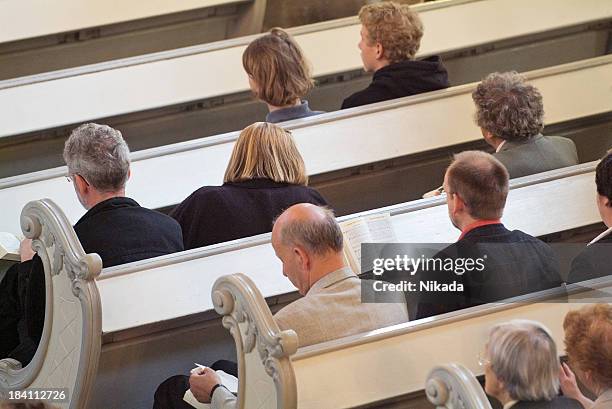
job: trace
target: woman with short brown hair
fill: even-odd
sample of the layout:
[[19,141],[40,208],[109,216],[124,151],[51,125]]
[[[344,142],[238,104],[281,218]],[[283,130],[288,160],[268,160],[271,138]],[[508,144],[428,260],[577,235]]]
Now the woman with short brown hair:
[[304,98],[314,85],[309,66],[299,46],[289,34],[280,28],[273,28],[269,33],[252,41],[243,53],[243,66],[248,76],[251,89],[256,97],[267,104],[269,112],[265,121],[275,123],[319,114],[323,111],[312,111]]
[[327,205],[325,199],[314,189],[307,186],[308,179],[303,160],[289,132],[271,123],[259,122],[249,126],[242,131],[235,145],[226,170],[223,186],[205,186],[197,190],[176,207],[171,214],[181,225],[185,249],[189,249],[270,232],[274,218],[294,204],[307,202],[319,205]]

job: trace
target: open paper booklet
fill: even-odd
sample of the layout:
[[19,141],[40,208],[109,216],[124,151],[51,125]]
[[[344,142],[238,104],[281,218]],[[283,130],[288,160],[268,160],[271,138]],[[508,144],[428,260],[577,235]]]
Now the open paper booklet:
[[[217,370],[216,373],[220,378],[223,385],[231,392],[235,394],[238,392],[238,379],[232,375],[228,374],[221,370]],[[197,409],[208,409],[212,406],[208,403],[202,403],[198,401],[192,393],[189,388],[184,395],[183,400],[190,405]]]
[[347,263],[357,275],[361,273],[361,243],[392,243],[397,241],[389,213],[378,214],[352,219],[339,224],[343,233],[345,243],[344,248],[344,254]]
[[0,259],[7,260],[16,261],[20,261],[19,249],[20,243],[20,239],[11,233],[4,232],[0,232]]

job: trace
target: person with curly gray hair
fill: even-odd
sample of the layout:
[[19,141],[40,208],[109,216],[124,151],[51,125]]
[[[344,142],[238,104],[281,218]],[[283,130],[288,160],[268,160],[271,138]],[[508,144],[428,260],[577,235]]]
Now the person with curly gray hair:
[[495,73],[489,74],[471,95],[476,106],[475,122],[480,128],[486,142],[495,149],[494,156],[503,163],[513,178],[578,164],[578,157],[575,144],[570,139],[556,136],[545,136],[541,133],[544,127],[544,112],[542,96],[538,89],[525,81],[524,77],[515,72]]

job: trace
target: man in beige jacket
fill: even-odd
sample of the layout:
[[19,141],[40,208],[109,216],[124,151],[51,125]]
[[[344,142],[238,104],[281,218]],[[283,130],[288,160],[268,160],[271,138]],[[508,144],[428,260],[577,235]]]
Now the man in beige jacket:
[[[325,208],[303,203],[292,206],[279,216],[274,225],[272,233],[272,245],[278,258],[282,261],[284,274],[294,285],[303,297],[286,306],[274,316],[281,330],[292,329],[297,333],[300,347],[306,346],[365,332],[408,321],[408,315],[405,303],[361,303],[361,280],[345,265],[343,253],[343,238],[341,230],[334,217],[333,212]],[[212,369],[207,368],[191,376],[189,380],[191,391],[200,402],[210,402],[213,409],[223,409],[234,408],[236,398],[227,389],[218,386],[221,381]]]

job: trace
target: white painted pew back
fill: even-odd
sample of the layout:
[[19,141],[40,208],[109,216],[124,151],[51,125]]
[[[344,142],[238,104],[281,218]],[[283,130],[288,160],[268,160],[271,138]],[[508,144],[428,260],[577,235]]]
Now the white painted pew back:
[[[240,40],[221,42],[201,47],[191,47],[173,52],[164,52],[148,57],[135,57],[119,63],[103,63],[81,69],[71,69],[56,73],[44,74],[0,82],[0,107],[5,116],[0,126],[0,137],[4,137],[107,117],[141,111],[245,91],[249,90],[246,76],[242,70],[241,57],[247,43],[254,37],[247,37]],[[419,56],[423,56],[456,50],[586,23],[612,18],[612,7],[608,0],[590,0],[586,2],[560,2],[553,0],[455,0],[445,2],[415,6],[420,11],[426,30]],[[321,23],[295,30],[296,38],[311,62],[315,77],[359,69],[362,63],[357,48],[360,25],[356,17],[329,23]],[[81,98],[68,98],[77,95],[97,96],[84,105]],[[449,36],[448,27],[454,28]]]
[[[97,281],[101,297],[104,333],[113,333],[148,324],[162,322],[212,309],[212,302],[208,296],[216,279],[222,276],[239,272],[246,272],[265,297],[270,297],[293,292],[295,287],[281,275],[282,267],[270,244],[270,233],[249,238],[121,266],[105,269]],[[508,199],[503,222],[509,227],[537,236],[588,226],[601,221],[594,199],[594,170],[595,162],[566,169],[548,172],[515,180]],[[399,242],[414,243],[435,243],[454,242],[460,234],[448,220],[445,196],[393,206],[347,217],[340,220],[365,214],[384,213],[389,212]],[[134,301],[133,295],[133,288],[139,288],[147,298]],[[546,219],[541,217],[544,211],[547,215]]]
[[[481,139],[480,132],[473,122],[473,105],[471,94],[477,83],[431,93],[291,122],[288,126],[292,132],[310,175],[317,174]],[[202,185],[219,185],[238,133],[232,133],[138,152],[132,155],[132,176],[127,186],[127,194],[145,207],[160,208],[177,204]],[[531,72],[527,75],[544,96],[547,125],[573,120],[611,111],[612,107],[612,88],[602,86],[585,86],[585,84],[612,84],[612,55],[594,59]],[[18,210],[29,201],[47,197],[59,204],[71,221],[76,222],[84,211],[72,191],[72,185],[65,181],[66,167],[0,180],[0,200],[2,211],[0,217],[0,231],[18,232]],[[582,101],[576,105],[570,101]]]
[[[28,228],[28,236],[36,239],[41,234],[47,238],[39,242],[39,253],[52,255],[52,262],[47,264],[47,276],[58,270],[51,286],[48,278],[46,323],[42,346],[32,364],[20,371],[9,362],[0,363],[0,392],[4,392],[11,387],[26,387],[30,385],[50,385],[46,377],[58,352],[58,337],[67,336],[63,343],[82,340],[82,352],[72,357],[72,370],[64,369],[66,385],[81,389],[85,398],[93,386],[87,383],[78,384],[76,380],[81,378],[93,383],[99,356],[99,337],[117,334],[121,333],[128,339],[130,331],[155,324],[155,331],[169,329],[169,334],[180,339],[187,336],[172,329],[172,322],[219,307],[218,299],[210,297],[214,280],[224,275],[244,270],[266,297],[283,295],[294,290],[289,281],[282,277],[280,265],[269,244],[269,234],[234,242],[106,269],[94,282],[95,272],[99,270],[99,258],[83,254],[68,220],[49,202],[31,203],[25,213],[24,226],[36,225],[38,218],[47,229]],[[577,228],[600,221],[592,199],[594,189],[592,185],[594,162],[569,169],[554,171],[517,180],[505,215],[523,216],[515,227],[531,233],[536,225],[543,224],[539,230],[542,235],[556,231],[555,226],[546,223],[532,210],[538,208],[538,202],[547,196],[564,197],[571,191],[575,200],[559,200],[554,208],[568,217],[573,224],[561,228]],[[392,213],[392,222],[401,240],[405,240],[404,230],[413,228],[402,220],[407,216],[417,215],[431,208],[438,208],[440,213],[427,214],[426,218],[446,217],[444,197],[378,210]],[[79,294],[90,294],[83,301],[82,315],[74,322],[75,328],[66,334],[57,331],[65,317],[60,314],[66,309],[49,308],[62,298],[70,300],[70,292],[60,293],[58,289],[70,290],[74,276],[80,277],[79,288],[90,289]],[[262,373],[261,350],[255,346],[247,362],[257,362],[249,378],[258,378]],[[266,396],[258,395],[264,408],[275,395],[277,401],[288,400],[268,383]],[[278,356],[290,354],[295,344],[291,335],[287,335],[283,350],[273,349],[269,353]],[[107,352],[107,362],[122,356],[121,349],[130,348],[129,344],[118,343],[114,351]],[[415,241],[437,241],[435,226],[421,234]],[[130,373],[122,373],[114,377],[125,379],[123,383],[136,387]],[[277,364],[287,376],[292,376],[285,364]],[[164,356],[174,356],[178,351],[165,351]],[[308,387],[307,383],[302,384],[298,377],[299,388]],[[61,223],[47,223],[46,220],[61,220]],[[245,333],[244,320],[239,328]],[[374,399],[379,395],[368,395],[367,399]],[[301,399],[310,392],[299,393]],[[231,325],[224,319],[226,328]],[[70,255],[61,259],[60,254]],[[73,409],[80,407],[64,405]],[[270,339],[279,339],[271,334]],[[46,350],[47,358],[43,359]]]
[[[564,288],[558,288],[520,297],[497,304],[490,304],[385,328],[300,349],[294,356],[291,351],[295,341],[292,331],[279,331],[258,317],[272,318],[266,303],[255,302],[259,293],[253,283],[243,274],[220,277],[213,287],[213,297],[217,311],[225,317],[236,315],[244,317],[245,327],[251,327],[250,333],[255,334],[253,349],[260,350],[260,360],[268,364],[269,371],[240,378],[241,385],[247,382],[276,386],[277,400],[265,404],[247,399],[238,403],[237,409],[256,407],[272,409],[339,409],[368,406],[376,407],[375,403],[422,391],[430,369],[448,362],[460,363],[478,375],[484,372],[478,364],[478,355],[484,348],[490,329],[496,324],[514,319],[528,319],[540,322],[549,328],[557,344],[559,355],[563,355],[563,334],[562,323],[566,313],[578,306],[570,304]],[[569,286],[570,297],[584,297],[607,290],[612,296],[612,276],[590,281],[589,287]],[[245,333],[233,332],[237,344],[244,344]],[[239,357],[239,366],[249,366],[242,353]],[[290,401],[288,405],[275,405],[281,398]],[[232,299],[240,301],[232,305],[223,301]],[[273,357],[261,351],[276,351]],[[260,338],[257,334],[267,334]]]
[[135,20],[196,9],[235,3],[244,3],[252,0],[185,0],[179,1],[157,0],[153,1],[137,0],[128,1],[106,0],[91,0],[87,1],[71,0],[54,1],[52,5],[43,0],[5,0],[0,3],[0,43],[8,42],[65,32]]

